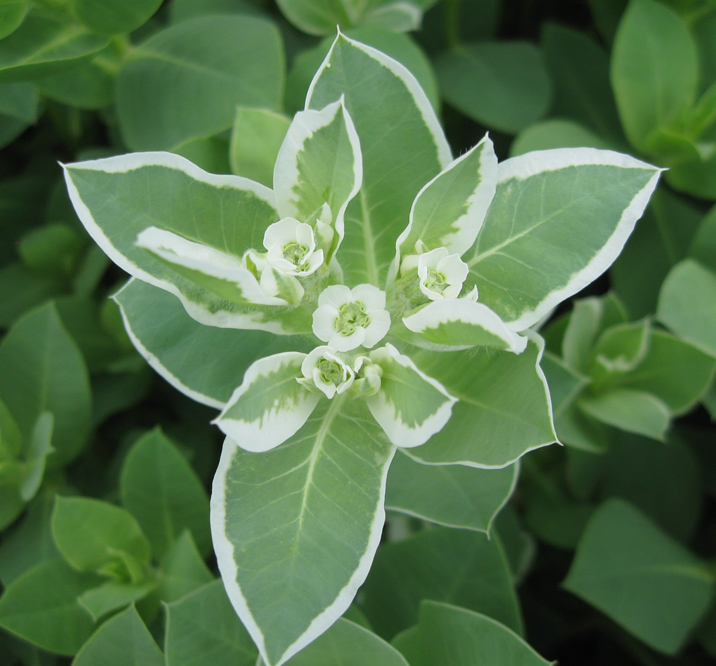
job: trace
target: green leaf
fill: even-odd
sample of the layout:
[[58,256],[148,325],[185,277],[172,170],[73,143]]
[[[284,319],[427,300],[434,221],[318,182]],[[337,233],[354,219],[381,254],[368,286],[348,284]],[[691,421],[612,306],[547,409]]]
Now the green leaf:
[[[504,552],[496,539],[471,531],[436,528],[397,542],[384,545],[379,551],[368,579],[363,589],[365,596],[363,607],[370,622],[387,639],[417,622],[419,602],[424,599],[449,602],[484,613],[510,626],[514,631],[522,632],[522,623],[519,607],[510,572]],[[431,663],[452,663],[439,660]]]
[[152,546],[152,550],[158,558],[162,558],[181,534],[188,529],[202,554],[207,554],[211,548],[209,525],[209,507],[207,494],[199,478],[173,443],[158,428],[138,439],[126,457],[120,479],[120,491],[123,505],[136,519]]
[[348,400],[345,395],[321,401],[303,429],[278,448],[259,454],[244,451],[227,439],[214,483],[212,499],[212,533],[219,566],[229,597],[268,665],[278,666],[322,633],[346,610],[367,573],[380,538],[384,518],[383,503],[387,470],[394,451],[368,413],[362,401]]
[[77,597],[86,590],[100,582],[99,578],[92,574],[77,572],[61,559],[52,559],[37,565],[15,580],[5,591],[0,601],[0,626],[14,634],[46,650],[70,656],[76,653],[92,633],[94,623],[89,615],[77,601]]
[[692,257],[706,267],[716,272],[716,207],[714,205],[703,219],[696,232],[692,240],[690,253]]
[[588,382],[586,378],[576,373],[562,360],[550,352],[546,352],[541,361],[541,367],[545,375],[551,399],[553,412],[555,419],[571,404]]
[[167,622],[164,647],[167,666],[205,666],[208,659],[213,666],[256,666],[257,651],[231,605],[221,582],[217,580],[208,584],[179,600],[166,606]]
[[26,266],[41,275],[45,275],[59,279],[65,279],[71,275],[76,268],[80,254],[84,248],[84,239],[69,225],[61,223],[54,223],[33,230],[22,238],[18,248],[20,256]]
[[471,276],[478,288],[481,302],[495,311],[512,330],[520,331],[534,324],[558,303],[579,291],[606,270],[619,253],[642,213],[658,181],[659,170],[623,154],[586,148],[573,150],[566,148],[518,156],[500,163],[497,191],[474,248],[463,257],[471,269]]
[[157,10],[162,3],[162,0],[69,0],[75,16],[94,32],[103,35],[112,35],[131,32],[143,25]]
[[679,336],[711,356],[716,356],[716,311],[713,306],[716,298],[716,274],[691,259],[686,259],[675,266],[667,277],[661,290],[657,313],[658,319]]
[[[171,268],[135,243],[139,234],[154,228],[153,234],[180,248],[206,246],[207,260],[201,261],[198,271],[204,271],[213,258],[220,256],[224,264],[232,263],[232,277],[236,274],[251,288],[260,290],[257,279],[243,266],[233,268],[247,249],[261,247],[266,228],[279,219],[271,190],[252,181],[234,176],[216,176],[203,171],[181,157],[167,153],[140,153],[65,166],[66,180],[72,201],[89,232],[111,259],[130,274],[178,296],[188,313],[201,323],[212,326],[240,328],[262,328],[277,333],[285,332],[283,328],[289,320],[303,331],[310,330],[310,313],[299,317],[297,312],[281,306],[257,306],[246,301],[240,308],[178,272],[176,268],[191,261],[182,255]],[[198,270],[187,266],[194,279]],[[197,214],[203,222],[199,229],[196,224]],[[240,289],[233,283],[234,293]],[[222,280],[229,289],[229,281]]]
[[284,58],[279,34],[273,24],[263,19],[247,16],[208,16],[184,22],[162,30],[134,49],[119,73],[117,84],[117,111],[121,131],[127,145],[134,150],[170,149],[190,139],[212,135],[231,128],[237,106],[254,106],[278,109],[284,77]]
[[231,134],[230,157],[232,173],[251,179],[268,187],[272,187],[274,167],[279,150],[283,142],[291,122],[285,115],[263,108],[238,107]]
[[0,40],[15,31],[22,23],[30,7],[30,0],[0,0]]
[[398,455],[394,459],[389,472],[385,503],[386,508],[450,527],[469,529],[488,533],[495,517],[507,502],[515,487],[518,476],[518,464],[503,469],[485,470],[459,465],[430,466],[417,463],[404,455]]
[[344,28],[352,25],[357,18],[355,4],[349,0],[335,0],[277,0],[280,10],[289,21],[302,31],[314,35],[323,35],[333,33],[337,26]]
[[653,648],[670,655],[677,653],[707,609],[710,602],[712,581],[705,568],[691,553],[668,537],[640,512],[621,500],[614,499],[603,504],[592,518],[579,544],[576,556],[564,585],[567,589],[608,615],[622,627]]
[[116,615],[100,627],[85,644],[74,659],[73,666],[164,666],[164,657],[133,605]]
[[[412,203],[419,190],[451,161],[450,149],[431,105],[415,78],[403,65],[374,49],[349,39],[341,34],[336,39],[326,59],[314,78],[308,93],[307,108],[320,109],[344,95],[345,105],[355,125],[364,158],[363,169],[363,187],[346,211],[346,236],[341,246],[339,260],[349,284],[369,283],[380,286],[385,279],[389,265],[394,256],[396,239],[407,224]],[[390,104],[375,104],[376,95],[390,100]]]
[[536,121],[546,113],[550,102],[550,83],[539,52],[531,43],[515,41],[509,42],[496,42],[485,41],[462,46],[459,50],[444,53],[435,60],[436,71],[442,92],[447,102],[475,121],[490,128],[511,134],[515,134]]
[[0,400],[0,462],[15,458],[21,453],[23,445],[23,438],[15,420],[4,403]]
[[418,635],[421,643],[426,664],[444,663],[453,666],[479,666],[483,664],[510,664],[510,666],[547,666],[551,663],[546,661],[516,634],[507,627],[484,615],[445,604],[426,601],[421,604]]
[[701,198],[712,200],[716,199],[716,152],[707,159],[695,158],[674,165],[667,174],[668,183],[674,188],[682,192]]
[[114,97],[114,84],[115,78],[112,72],[113,67],[111,46],[98,54],[90,61],[83,62],[70,70],[62,71],[49,76],[34,80],[33,83],[42,94],[50,98],[73,107],[93,110],[102,109],[112,104]]
[[62,294],[67,289],[65,285],[51,278],[40,276],[31,271],[19,261],[15,261],[0,269],[0,290],[3,294],[7,294],[0,303],[0,326],[8,328],[24,314],[51,299]]
[[15,323],[0,345],[0,396],[14,416],[25,440],[29,441],[38,418],[42,412],[50,412],[54,418],[52,445],[54,449],[48,460],[49,465],[62,465],[74,458],[84,445],[90,428],[91,395],[87,370],[79,350],[64,328],[54,306],[49,304],[27,314]]
[[138,582],[143,579],[151,557],[151,547],[133,516],[123,509],[102,501],[80,497],[57,497],[52,519],[52,530],[55,543],[65,559],[78,570],[104,573],[117,563],[117,580]]
[[450,394],[460,400],[454,405],[452,416],[446,426],[422,446],[410,450],[409,455],[419,461],[429,464],[462,464],[485,468],[504,467],[514,462],[526,452],[556,442],[556,436],[553,429],[549,393],[539,363],[542,352],[542,342],[530,341],[525,351],[519,355],[492,350],[476,349],[460,352],[421,352],[413,355],[415,362],[422,371],[438,380]]
[[[33,123],[37,120],[38,114],[38,97],[37,93],[31,84],[25,83],[0,84],[0,113],[7,116],[29,123]],[[0,25],[2,21],[0,18]]]
[[558,148],[579,147],[589,147],[601,149],[606,149],[610,147],[607,142],[578,123],[568,120],[552,119],[536,123],[528,127],[517,136],[510,146],[510,156],[512,157],[537,150],[546,150]]
[[[248,331],[205,326],[189,317],[178,300],[168,293],[138,280],[132,280],[114,296],[122,310],[122,315],[129,334],[139,351],[156,371],[173,386],[195,400],[213,407],[222,408],[239,384],[244,373],[255,360],[264,356],[291,350],[309,351],[308,343],[301,338],[289,336],[275,336],[262,331]],[[202,358],[202,364],[196,364],[195,358]],[[210,355],[205,354],[207,349],[212,350]]]
[[48,412],[42,412],[38,418],[33,429],[31,437],[24,450],[20,465],[21,477],[18,489],[23,501],[28,502],[35,496],[42,482],[45,469],[47,456],[52,452],[51,440],[53,431],[54,421],[53,415]]
[[260,15],[261,11],[252,2],[252,0],[174,0],[169,7],[170,22],[175,23],[211,14],[239,14]]
[[615,40],[611,66],[611,78],[617,105],[624,129],[632,144],[642,150],[648,151],[650,134],[655,130],[667,127],[692,105],[696,95],[698,80],[698,64],[696,46],[685,23],[670,9],[662,3],[651,0],[632,0],[619,25]]
[[602,332],[592,351],[592,357],[588,370],[588,374],[598,386],[611,385],[615,379],[632,370],[642,362],[648,352],[651,339],[651,326],[649,318],[638,322],[633,322],[612,326]]
[[4,83],[15,82],[49,75],[76,66],[84,60],[92,57],[107,45],[107,40],[91,33],[79,25],[67,23],[51,14],[32,12],[26,17],[22,25],[0,42],[0,82]]
[[188,529],[176,539],[162,560],[161,575],[159,582],[159,597],[167,603],[176,601],[214,580],[213,576],[200,555]]
[[555,416],[555,425],[560,442],[580,450],[592,453],[603,453],[608,447],[608,439],[605,425],[582,410],[576,402],[568,406]]
[[526,508],[524,515],[524,521],[527,528],[541,541],[555,547],[570,550],[574,549],[594,508],[593,504],[574,500],[558,488],[545,488],[536,483],[527,487],[524,497]]
[[95,622],[115,611],[125,607],[147,596],[156,586],[154,582],[129,583],[110,581],[88,590],[78,596],[78,602],[91,616]]

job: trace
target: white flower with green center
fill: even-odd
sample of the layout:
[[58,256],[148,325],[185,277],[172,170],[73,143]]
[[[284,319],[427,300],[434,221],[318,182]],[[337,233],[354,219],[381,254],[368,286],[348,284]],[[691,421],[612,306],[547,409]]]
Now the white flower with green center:
[[444,246],[423,254],[419,256],[417,265],[420,289],[425,296],[434,301],[446,298],[457,298],[469,273],[469,266],[461,260],[459,254],[450,254]]
[[352,289],[342,285],[329,286],[318,297],[318,308],[314,311],[312,329],[315,335],[335,350],[345,352],[361,347],[372,348],[386,335],[390,327],[390,316],[385,308],[386,296],[384,292],[370,284],[362,284]]
[[287,217],[269,226],[265,231],[263,243],[267,251],[266,260],[272,267],[286,275],[305,277],[312,274],[323,264],[324,254],[322,249],[316,250],[315,236],[312,227],[293,218]]
[[336,395],[341,394],[351,388],[355,378],[355,372],[351,367],[335,354],[334,350],[326,346],[321,346],[316,348],[307,355],[301,366],[302,378],[296,378],[298,382],[310,389],[314,388],[320,390],[330,399]]

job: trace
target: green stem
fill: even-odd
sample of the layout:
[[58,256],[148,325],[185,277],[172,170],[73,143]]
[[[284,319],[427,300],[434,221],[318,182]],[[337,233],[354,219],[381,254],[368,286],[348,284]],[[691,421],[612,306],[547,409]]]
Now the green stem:
[[450,49],[457,50],[461,47],[460,32],[459,26],[460,24],[460,13],[461,0],[447,0],[445,7],[445,24],[446,38]]

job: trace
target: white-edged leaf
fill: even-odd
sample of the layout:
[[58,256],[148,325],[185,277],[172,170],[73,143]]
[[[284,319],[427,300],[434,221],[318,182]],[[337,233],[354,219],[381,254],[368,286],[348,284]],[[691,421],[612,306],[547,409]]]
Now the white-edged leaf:
[[528,153],[500,163],[497,190],[475,245],[463,258],[471,267],[472,280],[477,284],[481,300],[498,314],[512,330],[521,331],[535,324],[556,305],[580,290],[604,272],[618,255],[646,206],[659,178],[660,170],[624,154],[589,148],[566,148]]
[[241,384],[232,395],[223,411],[214,421],[225,434],[246,451],[263,452],[275,447],[294,435],[305,423],[318,403],[320,394],[309,390],[297,382],[296,378],[301,376],[301,365],[306,355],[298,352],[287,352],[259,359],[249,367]]
[[365,27],[373,27],[392,32],[406,32],[417,30],[420,26],[423,12],[420,8],[409,2],[398,1],[384,4],[373,9],[364,16],[361,25]]
[[296,114],[278,154],[274,172],[274,186],[277,202],[277,207],[281,217],[291,217],[304,221],[317,216],[325,202],[329,205],[332,213],[332,222],[340,241],[344,234],[344,214],[349,202],[359,192],[362,181],[362,160],[360,143],[353,123],[342,98],[319,110],[306,110]]
[[366,576],[381,537],[384,516],[383,504],[388,466],[395,451],[360,400],[350,400],[345,395],[321,402],[302,429],[281,446],[263,453],[245,452],[227,438],[213,485],[211,523],[217,560],[229,598],[268,665],[279,666],[329,628],[347,608]]
[[[242,256],[247,249],[261,247],[266,228],[278,220],[273,192],[264,186],[241,177],[207,173],[182,157],[167,152],[133,154],[65,165],[65,176],[70,197],[78,215],[92,237],[110,258],[125,271],[144,281],[166,290],[178,297],[189,314],[199,322],[219,327],[259,329],[286,334],[287,320],[278,321],[287,311],[281,307],[236,306],[179,274],[136,244],[137,236],[148,227],[156,227],[237,257]],[[299,327],[310,329],[310,313],[302,318],[292,309],[291,321],[301,320]]]
[[474,346],[482,346],[493,347],[519,354],[526,348],[527,338],[516,333],[508,328],[496,313],[484,304],[465,299],[442,299],[430,303],[415,313],[403,318],[403,324],[437,349],[447,348],[454,350],[464,349]]
[[463,254],[473,245],[495,193],[497,183],[498,167],[492,142],[486,135],[475,147],[455,160],[442,172],[423,187],[416,197],[411,208],[409,225],[396,241],[397,250],[396,265],[398,265],[402,256],[416,253],[415,245],[420,239],[427,250],[446,247],[450,254]]
[[346,211],[346,236],[341,246],[339,261],[350,283],[370,283],[381,287],[395,254],[395,241],[407,224],[413,200],[421,188],[452,161],[450,149],[430,101],[413,75],[401,64],[377,50],[339,34],[313,80],[308,91],[306,108],[321,108],[345,95],[344,99],[359,138],[363,157],[363,187]]
[[408,356],[400,354],[393,345],[388,344],[371,354],[371,359],[382,367],[381,388],[376,394],[366,399],[370,412],[386,433],[393,444],[400,447],[414,447],[425,443],[431,436],[440,431],[450,418],[453,406],[457,399],[451,396],[440,383],[419,370]]

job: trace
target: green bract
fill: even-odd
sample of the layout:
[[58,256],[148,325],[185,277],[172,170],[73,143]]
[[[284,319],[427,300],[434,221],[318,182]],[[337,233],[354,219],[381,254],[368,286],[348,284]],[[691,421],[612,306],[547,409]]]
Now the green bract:
[[[454,161],[432,105],[411,73],[382,53],[339,34],[310,86],[305,109],[296,114],[279,149],[273,175],[273,189],[243,177],[210,175],[181,157],[166,153],[141,153],[67,165],[64,171],[72,203],[87,229],[108,255],[135,278],[116,296],[133,343],[160,374],[190,397],[222,410],[215,422],[227,436],[213,488],[211,524],[215,550],[228,596],[268,666],[280,666],[325,631],[342,615],[366,577],[382,532],[387,472],[397,446],[409,450],[415,464],[505,468],[529,450],[555,442],[549,393],[539,364],[544,344],[532,328],[556,306],[603,273],[620,252],[657,183],[660,170],[623,154],[593,149],[563,149],[525,154],[499,164],[488,136]],[[426,510],[406,488],[391,500],[398,510],[422,515]],[[448,506],[437,512],[446,523],[465,521]],[[490,507],[472,529],[485,529],[496,509]],[[508,631],[488,623],[485,632]],[[308,21],[298,8],[295,21]],[[464,622],[487,622],[478,616]]]

